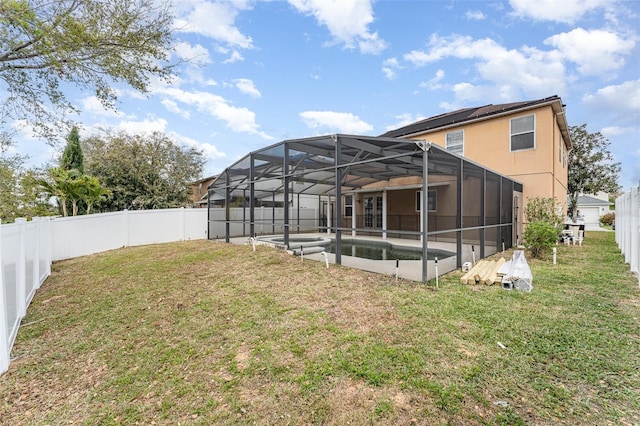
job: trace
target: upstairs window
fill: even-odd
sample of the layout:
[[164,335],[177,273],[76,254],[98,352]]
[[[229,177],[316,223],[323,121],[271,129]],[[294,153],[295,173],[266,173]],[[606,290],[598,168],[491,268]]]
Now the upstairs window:
[[460,155],[464,155],[464,130],[458,130],[456,131],[446,133],[446,149],[451,152]]
[[510,119],[510,150],[515,151],[531,149],[535,149],[535,115],[531,115]]

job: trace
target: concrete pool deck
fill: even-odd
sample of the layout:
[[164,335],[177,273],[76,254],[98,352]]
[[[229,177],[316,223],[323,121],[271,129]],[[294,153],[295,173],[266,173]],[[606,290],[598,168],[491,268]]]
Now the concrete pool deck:
[[[396,260],[373,260],[349,256],[342,254],[340,263],[344,266],[387,275],[395,277],[396,269]],[[384,239],[380,237],[370,236],[355,236],[342,234],[343,240],[351,240],[374,241],[380,243],[387,243],[401,247],[409,247],[421,249],[422,243],[418,240],[391,238]],[[422,281],[422,260],[399,260],[398,277],[416,281]],[[456,269],[457,255],[438,260],[438,274],[442,275]],[[455,243],[439,242],[430,242],[427,248],[449,251],[455,253]],[[291,238],[327,238],[334,239],[336,234],[318,233],[302,233],[300,234],[291,234]],[[427,275],[428,281],[436,277],[435,261],[428,261],[428,270]],[[231,243],[240,245],[252,243],[248,237],[229,238]],[[305,259],[324,262],[324,256],[320,253],[304,254]],[[330,264],[335,264],[335,253],[326,253]],[[463,245],[463,252],[471,252],[471,245]],[[258,245],[269,245],[259,241]]]

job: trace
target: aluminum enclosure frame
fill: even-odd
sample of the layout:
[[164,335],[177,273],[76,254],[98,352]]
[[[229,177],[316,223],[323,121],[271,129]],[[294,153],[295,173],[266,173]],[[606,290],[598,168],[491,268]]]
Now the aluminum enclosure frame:
[[[319,223],[318,230],[335,233],[335,262],[341,265],[341,248],[343,232],[355,232],[355,225],[344,227],[343,195],[385,187],[391,191],[397,188],[393,183],[408,178],[419,182],[411,187],[421,191],[420,207],[422,212],[427,212],[429,190],[446,179],[451,189],[449,216],[435,216],[431,213],[420,213],[420,230],[409,231],[379,230],[380,235],[395,231],[406,238],[420,238],[422,242],[422,281],[427,282],[427,259],[429,239],[445,236],[455,241],[458,267],[462,265],[462,248],[463,234],[476,232],[479,237],[480,257],[485,257],[485,230],[497,247],[501,241],[508,248],[512,246],[515,213],[513,191],[522,192],[522,185],[507,177],[502,176],[430,142],[384,137],[333,134],[324,136],[287,140],[250,153],[227,168],[208,188],[208,233],[210,240],[217,234],[212,230],[224,222],[225,241],[230,242],[232,224],[242,224],[242,235],[247,237],[246,228],[248,224],[248,236],[256,236],[256,208],[268,206],[273,209],[273,229],[276,229],[276,206],[283,207],[282,222],[277,224],[284,236],[284,245],[289,247],[290,234],[300,227],[300,214],[296,215],[299,224],[291,223],[291,205],[295,196],[317,196],[319,208],[324,202],[329,211],[328,223]],[[476,181],[473,192],[478,198],[473,206],[465,206],[464,178],[466,170],[472,170]],[[233,206],[242,207],[242,219],[232,219],[231,210]],[[494,183],[494,192],[500,192],[497,199],[494,194],[487,196],[487,182]],[[224,220],[215,219],[213,213],[220,213],[220,208],[224,208]],[[463,213],[469,209],[474,210],[469,220]],[[435,223],[428,223],[431,215]]]

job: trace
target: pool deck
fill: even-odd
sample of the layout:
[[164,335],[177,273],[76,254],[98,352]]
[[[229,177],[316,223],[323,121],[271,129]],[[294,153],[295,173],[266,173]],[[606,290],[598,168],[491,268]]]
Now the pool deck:
[[[349,256],[342,254],[340,263],[344,266],[392,276],[396,275],[396,260],[373,260]],[[422,281],[422,260],[399,260],[398,277],[415,281]],[[380,237],[370,236],[355,236],[342,234],[342,239],[347,240],[357,240],[383,242],[392,244],[396,246],[405,247],[422,248],[422,243],[418,240],[391,238],[384,239]],[[455,270],[457,256],[438,260],[438,271],[439,275]],[[455,252],[455,244],[443,242],[429,242],[428,248]],[[291,238],[311,238],[318,237],[335,239],[335,234],[319,233],[306,233],[302,234],[291,234]],[[320,253],[304,254],[304,259],[325,262],[324,256]],[[428,268],[427,279],[436,278],[435,261],[428,261]],[[240,245],[252,243],[248,237],[230,238],[231,243]],[[326,253],[330,264],[335,264],[335,254]]]

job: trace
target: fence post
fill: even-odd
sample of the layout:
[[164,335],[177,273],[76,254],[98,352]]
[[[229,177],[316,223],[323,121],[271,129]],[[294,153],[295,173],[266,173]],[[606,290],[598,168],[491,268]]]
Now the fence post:
[[6,294],[4,286],[4,267],[2,257],[2,226],[0,223],[0,375],[7,371],[9,365],[10,353],[7,329],[8,329],[6,314],[7,307]]
[[26,314],[26,238],[26,218],[16,218],[15,223],[20,223],[20,239],[18,252],[17,273],[17,281],[16,285],[17,291],[17,312],[18,318],[23,318]]
[[185,225],[186,217],[185,208],[181,207],[179,211],[179,235],[180,241],[184,241],[186,239],[185,234],[186,223]]
[[51,276],[51,266],[52,262],[53,252],[52,219],[48,217],[44,219],[45,223],[45,229],[44,233],[45,237],[46,256],[45,263],[46,273],[46,277]]
[[124,209],[122,212],[122,235],[123,247],[128,247],[129,245],[129,232],[128,209]]
[[40,255],[41,233],[40,218],[36,217],[32,217],[32,225],[34,228],[35,239],[34,246],[34,260],[32,270],[33,268],[33,274],[32,281],[33,279],[32,287],[34,291],[39,289],[40,285]]

